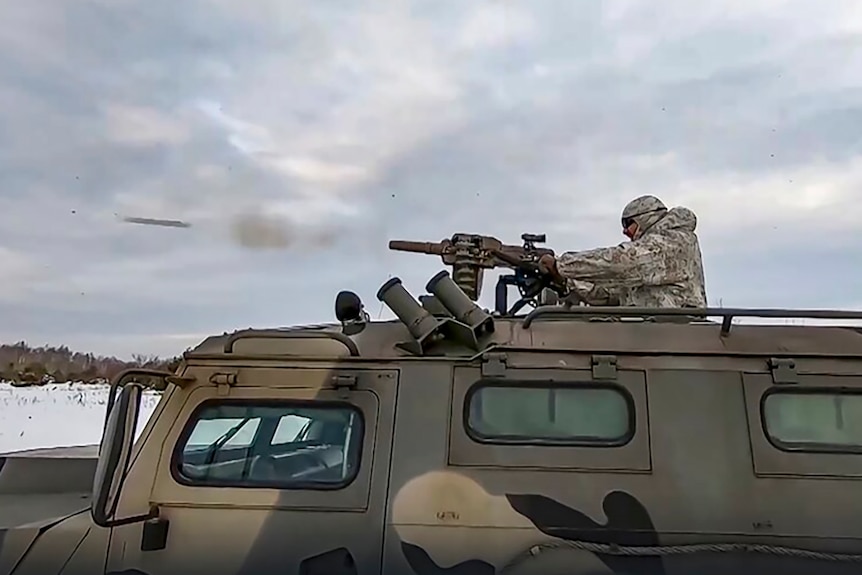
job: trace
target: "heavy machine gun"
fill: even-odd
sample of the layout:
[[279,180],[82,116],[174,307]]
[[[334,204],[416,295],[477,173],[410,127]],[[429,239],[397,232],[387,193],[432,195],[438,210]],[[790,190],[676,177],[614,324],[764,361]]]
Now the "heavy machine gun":
[[[389,241],[389,250],[439,255],[445,265],[452,267],[452,279],[472,301],[477,301],[481,293],[484,269],[511,268],[515,273],[499,276],[495,293],[495,312],[500,315],[514,315],[527,304],[533,307],[547,303],[546,299],[553,294],[563,299],[569,295],[566,286],[559,283],[551,276],[541,271],[538,262],[543,255],[555,255],[553,250],[535,246],[546,241],[545,234],[522,234],[523,246],[507,245],[494,237],[475,234],[458,233],[437,243],[395,240]],[[516,286],[522,298],[509,309],[507,302],[509,286]]]

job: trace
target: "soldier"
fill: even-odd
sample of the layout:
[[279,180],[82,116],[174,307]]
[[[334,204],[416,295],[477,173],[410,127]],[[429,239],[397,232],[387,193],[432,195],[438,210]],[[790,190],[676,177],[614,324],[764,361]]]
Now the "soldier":
[[539,262],[543,270],[554,275],[573,290],[578,298],[591,305],[654,307],[707,307],[701,251],[695,231],[697,219],[692,211],[684,207],[669,209],[655,196],[644,195],[630,202],[624,209],[621,216],[623,232],[631,241],[615,246],[576,252],[566,252],[555,258],[546,254]]

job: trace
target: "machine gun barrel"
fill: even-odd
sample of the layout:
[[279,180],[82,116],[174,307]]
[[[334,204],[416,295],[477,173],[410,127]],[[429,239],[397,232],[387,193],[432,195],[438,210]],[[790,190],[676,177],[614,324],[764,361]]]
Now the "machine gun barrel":
[[389,242],[389,249],[391,250],[415,253],[420,253],[443,256],[448,246],[443,243],[431,242],[405,241],[403,240],[393,240]]

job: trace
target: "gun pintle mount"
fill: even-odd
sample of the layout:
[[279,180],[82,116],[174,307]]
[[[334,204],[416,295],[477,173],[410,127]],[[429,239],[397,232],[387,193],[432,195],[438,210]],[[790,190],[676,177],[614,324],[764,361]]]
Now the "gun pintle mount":
[[[535,246],[546,241],[545,234],[522,234],[523,246],[505,245],[496,237],[464,233],[457,233],[437,243],[395,240],[389,241],[389,249],[399,251],[440,256],[444,264],[451,267],[453,280],[472,301],[477,301],[481,293],[484,269],[502,268],[514,269],[514,274],[501,276],[498,280],[495,295],[495,311],[501,315],[513,315],[526,305],[537,306],[546,288],[565,298],[568,289],[555,283],[552,278],[539,270],[538,261],[544,255],[554,255],[553,250]],[[517,286],[522,297],[510,310],[507,305],[507,288],[512,285]]]

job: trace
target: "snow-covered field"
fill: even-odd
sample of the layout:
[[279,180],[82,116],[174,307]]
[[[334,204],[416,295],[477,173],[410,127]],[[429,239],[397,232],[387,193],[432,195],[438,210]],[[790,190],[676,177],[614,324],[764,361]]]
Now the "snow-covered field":
[[[6,383],[0,383],[0,453],[19,450],[48,447],[99,444],[105,414],[108,386],[79,384],[52,384],[39,387],[16,388]],[[158,402],[159,396],[153,392],[144,396],[138,427],[139,434]]]

